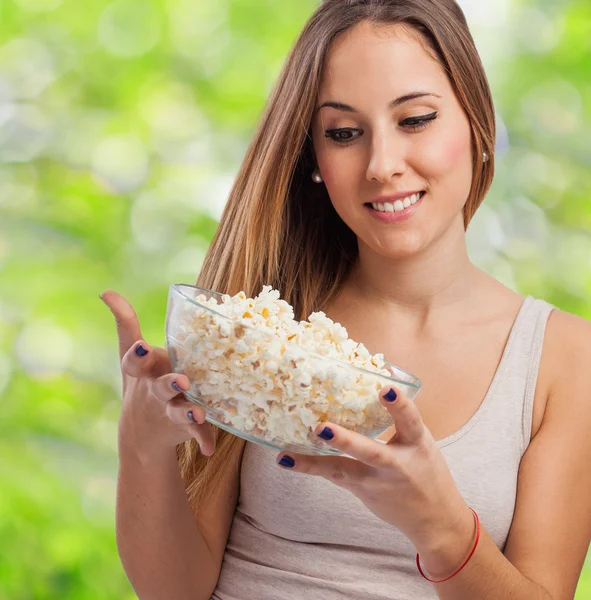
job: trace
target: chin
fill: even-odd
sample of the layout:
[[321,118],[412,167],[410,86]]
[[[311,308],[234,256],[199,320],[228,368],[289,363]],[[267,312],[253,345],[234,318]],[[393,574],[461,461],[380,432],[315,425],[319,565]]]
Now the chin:
[[425,248],[427,244],[423,237],[416,232],[406,232],[405,234],[388,236],[389,239],[378,239],[374,238],[366,242],[362,242],[370,251],[389,259],[396,259],[400,260],[409,258],[420,254]]
[[414,249],[403,248],[405,249],[397,248],[389,248],[385,249],[376,250],[381,256],[389,260],[407,260],[416,256],[420,255],[420,249],[412,248]]

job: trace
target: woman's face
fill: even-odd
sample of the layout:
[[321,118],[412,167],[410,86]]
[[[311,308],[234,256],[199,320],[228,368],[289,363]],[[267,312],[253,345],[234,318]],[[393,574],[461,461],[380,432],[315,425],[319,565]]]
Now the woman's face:
[[[336,40],[327,58],[327,66],[320,90],[312,125],[312,133],[317,163],[335,210],[363,244],[384,256],[398,258],[413,255],[428,247],[448,231],[464,232],[462,211],[470,190],[472,175],[472,158],[470,125],[441,66],[428,54],[419,41],[399,25],[376,28],[365,21]],[[369,204],[379,196],[426,191],[418,203],[408,206],[411,199],[397,203],[378,200],[388,212],[377,211]],[[430,94],[405,101],[396,99],[418,92]],[[317,108],[328,102],[347,106]]]

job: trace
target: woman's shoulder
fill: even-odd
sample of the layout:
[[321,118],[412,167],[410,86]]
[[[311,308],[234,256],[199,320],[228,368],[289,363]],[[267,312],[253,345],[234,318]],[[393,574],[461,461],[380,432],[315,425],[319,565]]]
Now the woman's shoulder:
[[546,334],[548,341],[556,351],[559,351],[563,361],[566,359],[578,362],[582,359],[589,358],[591,351],[591,320],[575,314],[564,311],[554,306],[548,318],[547,330]]
[[581,316],[564,311],[554,307],[549,315],[547,324],[540,368],[545,370],[549,375],[549,389],[547,413],[549,409],[556,410],[555,405],[563,406],[567,403],[572,409],[576,403],[581,402],[591,405],[591,321]]

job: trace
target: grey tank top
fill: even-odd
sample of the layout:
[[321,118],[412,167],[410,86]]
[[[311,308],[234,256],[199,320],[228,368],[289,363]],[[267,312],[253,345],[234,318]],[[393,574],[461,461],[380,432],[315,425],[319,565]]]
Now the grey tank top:
[[[356,496],[322,478],[280,469],[274,462],[278,452],[246,441],[242,463],[240,492],[218,583],[211,600],[304,600],[311,597],[329,600],[438,600],[434,586],[419,575],[415,562],[416,550],[406,536],[374,515]],[[554,306],[527,295],[514,322],[499,365],[484,399],[475,414],[456,432],[437,442],[465,501],[479,513],[482,524],[503,552],[514,513],[519,464],[531,438],[533,402],[547,319]]]

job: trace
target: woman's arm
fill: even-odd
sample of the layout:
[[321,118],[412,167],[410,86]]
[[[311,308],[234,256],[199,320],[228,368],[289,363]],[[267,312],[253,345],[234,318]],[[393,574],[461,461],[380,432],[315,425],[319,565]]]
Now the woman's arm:
[[[476,552],[462,571],[449,581],[435,585],[440,600],[539,600],[572,600],[591,539],[591,390],[591,322],[555,309],[549,319],[544,353],[548,351],[554,374],[542,425],[524,455],[520,466],[515,514],[504,553],[500,552],[484,528]],[[468,555],[473,545],[475,527],[472,512],[465,510],[460,525],[438,540],[432,540],[433,553],[420,553],[422,567],[432,579],[440,579],[454,572]]]
[[146,460],[139,458],[133,449],[119,446],[120,463],[118,479],[116,516],[117,545],[124,569],[137,595],[140,600],[208,600],[216,586],[222,562],[218,558],[214,560],[200,531],[188,501],[178,466],[175,449],[159,457]]

